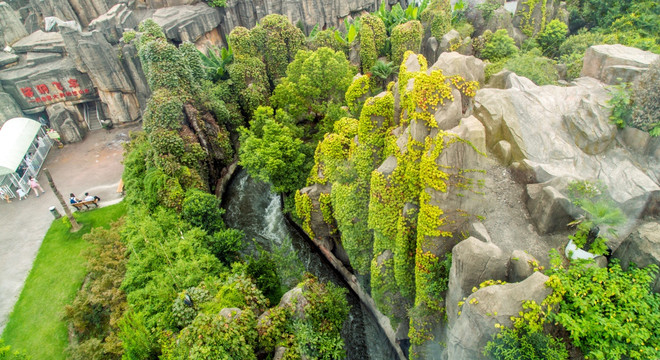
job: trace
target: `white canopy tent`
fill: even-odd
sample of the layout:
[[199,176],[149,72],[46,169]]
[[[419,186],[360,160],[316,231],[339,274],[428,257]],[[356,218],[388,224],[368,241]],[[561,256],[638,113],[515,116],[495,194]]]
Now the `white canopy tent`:
[[41,128],[41,124],[37,121],[26,118],[15,118],[6,122],[0,130],[0,175],[4,175],[14,173],[24,158],[27,152]]
[[0,189],[12,197],[15,197],[14,190],[20,188],[27,192],[29,191],[28,179],[30,175],[36,177],[52,145],[52,143],[43,130],[40,122],[26,118],[14,118],[4,123],[0,131]]

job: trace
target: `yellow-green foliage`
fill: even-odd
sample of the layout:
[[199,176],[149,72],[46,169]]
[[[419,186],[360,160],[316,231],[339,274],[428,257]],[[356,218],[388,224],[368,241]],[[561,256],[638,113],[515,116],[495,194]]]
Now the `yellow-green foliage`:
[[399,64],[403,59],[404,53],[409,50],[418,53],[420,52],[423,30],[421,23],[417,20],[413,20],[396,26],[392,29],[391,43],[392,45],[392,60],[395,64]]
[[[538,33],[544,31],[547,19],[547,0],[527,0],[523,2],[523,6],[520,13],[521,17],[519,27],[523,33],[529,37],[533,37]],[[536,24],[536,20],[531,17],[535,9],[535,8],[540,5],[541,17],[541,24]]]
[[232,50],[234,58],[244,57],[244,56],[248,57],[257,56],[257,48],[252,39],[250,35],[250,30],[241,26],[239,26],[234,28],[228,36],[228,40],[231,45]]
[[417,209],[413,208],[407,213],[402,213],[397,220],[397,231],[395,241],[394,266],[394,272],[396,283],[399,288],[402,295],[409,299],[414,299],[415,293],[415,259],[416,235]]
[[[399,291],[398,287],[394,279],[394,262],[392,258],[386,259],[379,265],[377,259],[384,253],[374,251],[374,257],[371,263],[371,280],[372,296],[380,311],[395,321],[393,323],[394,328],[400,320],[395,317],[396,309],[401,307],[400,298],[396,295]],[[378,235],[377,234],[375,239],[377,241]]]
[[334,124],[335,132],[326,134],[323,140],[317,146],[314,157],[315,163],[306,184],[311,185],[315,183],[326,184],[329,180],[331,184],[338,179],[340,169],[337,168],[344,163],[348,158],[355,146],[354,138],[357,133],[357,120],[350,118],[342,118]]
[[299,218],[303,220],[302,228],[311,238],[315,237],[313,230],[311,228],[311,219],[312,205],[312,201],[308,194],[305,194],[299,191],[297,191],[295,195],[295,200],[296,212]]
[[350,111],[354,114],[359,114],[361,110],[364,101],[360,101],[365,95],[369,93],[371,89],[370,82],[370,75],[361,75],[352,82],[345,94],[345,99]]
[[384,54],[387,36],[385,24],[383,22],[379,17],[369,14],[359,18],[361,19],[360,38],[360,57],[363,73],[367,73],[375,63],[379,55]]
[[258,55],[262,57],[264,64],[265,62],[269,80],[273,85],[277,79],[285,76],[288,64],[293,61],[297,52],[305,47],[305,37],[301,30],[289,22],[288,18],[282,15],[276,14],[272,14],[264,17],[260,21],[250,32],[250,37],[256,49]]
[[421,14],[421,19],[425,26],[430,26],[431,37],[432,36],[439,39],[451,29],[451,18],[452,8],[449,0],[432,0],[426,8]]
[[319,196],[320,209],[323,217],[324,222],[331,227],[333,224],[333,217],[331,201],[331,194],[321,193]]
[[369,216],[368,223],[370,228],[374,230],[375,235],[374,242],[374,253],[395,248],[395,241],[398,217],[403,205],[403,199],[399,190],[391,185],[384,175],[377,171],[373,171],[370,184],[371,188],[369,207]]
[[360,274],[367,274],[369,270],[372,256],[372,235],[367,226],[368,208],[368,191],[356,181],[352,181],[344,184],[339,182],[333,183],[331,195],[335,218],[341,234],[342,243],[349,257],[352,267]]

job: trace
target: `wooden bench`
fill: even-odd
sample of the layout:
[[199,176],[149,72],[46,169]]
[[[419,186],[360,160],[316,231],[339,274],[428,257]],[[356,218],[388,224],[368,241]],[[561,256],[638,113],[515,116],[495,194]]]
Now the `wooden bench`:
[[90,209],[91,204],[92,206],[93,204],[95,208],[98,208],[98,199],[96,199],[92,201],[83,201],[76,203],[70,204],[78,211],[80,211]]

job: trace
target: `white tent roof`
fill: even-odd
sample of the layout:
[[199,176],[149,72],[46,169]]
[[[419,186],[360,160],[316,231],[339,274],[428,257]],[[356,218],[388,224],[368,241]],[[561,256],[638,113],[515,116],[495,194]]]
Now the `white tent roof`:
[[15,118],[5,122],[0,131],[0,175],[3,175],[15,172],[17,168],[23,159],[39,130],[41,126],[39,122],[26,118]]

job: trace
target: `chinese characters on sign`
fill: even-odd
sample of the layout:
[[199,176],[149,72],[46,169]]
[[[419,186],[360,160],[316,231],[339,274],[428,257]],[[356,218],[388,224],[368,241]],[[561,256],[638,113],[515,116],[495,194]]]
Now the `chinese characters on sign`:
[[55,101],[60,101],[70,97],[76,97],[81,96],[90,92],[90,89],[81,89],[77,79],[72,78],[67,81],[68,89],[63,86],[62,83],[55,81],[51,83],[51,87],[45,84],[39,84],[33,87],[24,87],[20,89],[23,95],[27,99],[29,103],[37,103]]

